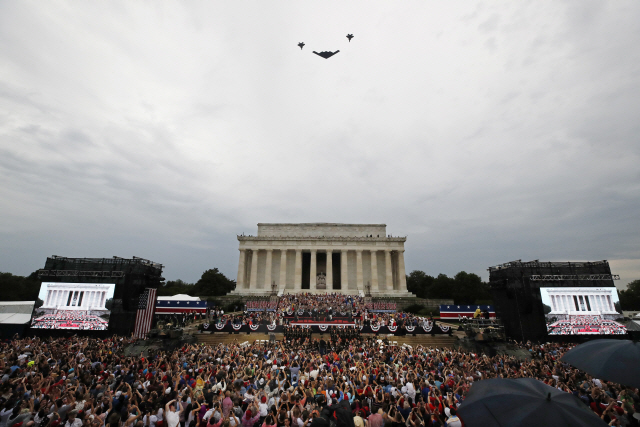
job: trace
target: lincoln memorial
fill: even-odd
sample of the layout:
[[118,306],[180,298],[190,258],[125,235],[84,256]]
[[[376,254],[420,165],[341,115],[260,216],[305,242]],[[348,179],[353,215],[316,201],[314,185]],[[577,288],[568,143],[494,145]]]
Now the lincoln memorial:
[[44,302],[41,308],[46,313],[54,313],[59,310],[83,310],[95,314],[100,314],[108,311],[105,306],[110,285],[108,284],[88,284],[66,283],[47,283],[47,285]]
[[549,296],[551,312],[548,314],[561,318],[565,316],[578,315],[602,315],[605,317],[618,317],[612,296],[616,288],[559,288],[544,288]]
[[232,293],[243,295],[266,295],[274,293],[296,293],[300,292],[323,293],[333,292],[388,297],[401,297],[414,296],[407,291],[405,271],[404,250],[405,237],[394,237],[386,235],[386,224],[345,224],[323,223],[281,224],[259,223],[257,236],[238,236],[240,254],[236,289]]

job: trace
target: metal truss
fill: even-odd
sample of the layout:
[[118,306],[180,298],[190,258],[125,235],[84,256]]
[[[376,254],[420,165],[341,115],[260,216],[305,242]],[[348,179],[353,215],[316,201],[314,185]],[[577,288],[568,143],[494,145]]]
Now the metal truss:
[[113,278],[124,277],[125,273],[122,271],[92,271],[70,270],[50,270],[42,269],[38,271],[38,276],[43,277],[41,276],[49,277],[57,276],[84,277],[106,277]]
[[532,281],[591,281],[614,280],[620,280],[620,275],[604,274],[589,274],[587,275],[532,275],[528,278]]

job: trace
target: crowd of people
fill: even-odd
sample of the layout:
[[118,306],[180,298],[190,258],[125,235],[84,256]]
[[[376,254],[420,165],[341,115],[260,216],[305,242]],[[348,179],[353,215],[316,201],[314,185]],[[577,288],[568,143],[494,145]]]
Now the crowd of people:
[[[335,351],[339,352],[345,348],[350,344],[359,344],[362,338],[359,328],[348,327],[342,328],[335,326],[330,326],[324,331],[319,340],[312,340],[312,332],[310,328],[306,328],[298,325],[293,326],[284,326],[284,342],[290,344],[296,347],[301,347],[310,351],[317,351],[323,355],[327,351]],[[324,333],[328,334],[330,338],[328,341],[324,341]]]
[[256,301],[247,301],[245,305],[247,310],[276,310],[279,302],[275,301],[258,300]]
[[564,335],[587,334],[603,334],[607,335],[626,334],[627,330],[626,326],[619,323],[614,320],[605,318],[601,315],[571,315],[566,319],[558,320],[547,324],[547,330],[550,335]]
[[185,345],[172,351],[125,356],[124,347],[133,340],[114,336],[105,340],[73,336],[69,338],[15,339],[0,344],[0,427],[202,427],[400,427],[461,426],[456,411],[475,382],[483,379],[532,377],[577,397],[598,416],[611,425],[638,426],[638,420],[632,416],[640,407],[639,390],[594,378],[562,362],[560,358],[569,348],[561,344],[520,344],[533,358],[521,359],[506,355],[489,356],[459,349],[393,346],[373,338],[345,343],[344,348],[333,348],[312,340],[305,343],[281,342],[207,345]]
[[315,312],[318,313],[356,313],[364,311],[364,298],[358,295],[347,295],[336,293],[316,294],[304,293],[298,294],[284,294],[279,298],[277,311],[284,315],[299,312],[311,314]]
[[369,303],[365,303],[365,309],[370,310],[384,310],[395,311],[397,308],[397,304],[394,302],[371,302]]
[[31,328],[46,329],[66,329],[89,330],[106,330],[108,326],[108,321],[86,311],[72,310],[60,310],[55,313],[47,314],[43,314],[39,316],[34,316],[31,323]]

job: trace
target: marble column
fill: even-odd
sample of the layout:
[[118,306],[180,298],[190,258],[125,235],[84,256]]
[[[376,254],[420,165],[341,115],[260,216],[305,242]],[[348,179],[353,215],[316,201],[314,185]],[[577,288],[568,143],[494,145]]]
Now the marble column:
[[327,250],[326,257],[326,290],[328,291],[333,290],[333,275],[332,256],[332,252],[331,250]]
[[377,251],[372,249],[371,254],[371,292],[379,292],[378,274],[377,261]]
[[287,251],[288,250],[284,249],[279,252],[281,252],[280,265],[279,284],[279,288],[281,289],[285,289],[286,287],[286,283],[287,261]]
[[404,250],[400,251],[398,251],[398,255],[399,285],[399,290],[402,292],[407,292],[406,277],[404,257]]
[[240,254],[239,257],[239,262],[237,278],[237,290],[245,289],[246,285],[246,281],[245,274],[246,270],[245,263],[246,257],[246,253],[245,249],[239,249]]
[[299,248],[298,250],[296,250],[295,266],[294,285],[294,290],[298,292],[301,290],[302,272],[302,252]]
[[362,250],[356,250],[356,279],[357,289],[360,290],[364,290],[363,275]]
[[271,291],[272,277],[272,254],[273,250],[272,249],[268,249],[267,251],[265,271],[264,288],[264,290],[269,292]]
[[251,272],[249,289],[252,290],[256,290],[257,288],[257,284],[258,262],[258,255],[259,251],[255,248],[253,251],[252,249],[251,266]]
[[347,259],[348,251],[346,250],[341,250],[341,290],[347,290],[348,288],[348,257]]
[[317,249],[316,251],[315,249],[310,251],[310,272],[309,277],[310,275],[309,289],[311,290],[315,290],[317,286]]
[[555,302],[555,296],[553,295],[552,294],[550,299],[551,307],[551,311],[554,312],[556,311]]
[[386,292],[389,292],[393,290],[393,280],[392,269],[391,254],[391,250],[385,250],[385,269],[386,283],[385,281],[386,288]]

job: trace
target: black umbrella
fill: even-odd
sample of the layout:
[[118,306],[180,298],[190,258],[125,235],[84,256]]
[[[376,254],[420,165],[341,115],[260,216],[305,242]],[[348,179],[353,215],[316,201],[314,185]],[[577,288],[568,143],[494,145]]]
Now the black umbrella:
[[577,346],[566,353],[561,360],[588,373],[594,377],[633,387],[640,387],[640,343],[628,340],[606,339],[598,339]]
[[549,386],[533,378],[507,379],[493,379],[483,380],[473,384],[466,398],[458,409],[458,415],[463,420],[466,427],[481,426],[485,427],[498,426],[538,426],[553,427],[557,426],[596,427],[602,427],[607,424],[595,414],[579,399],[573,395]]

